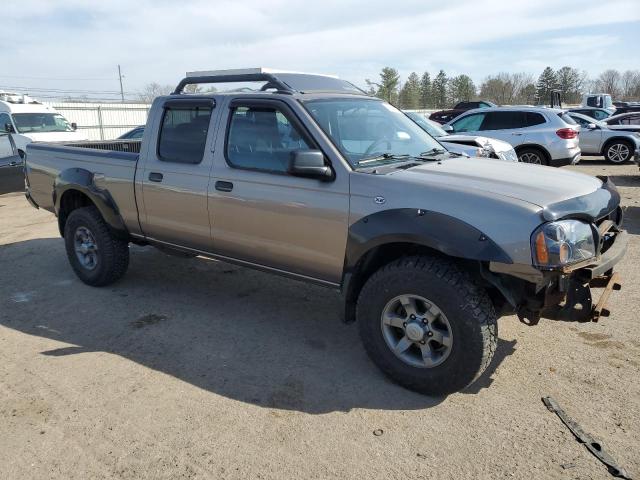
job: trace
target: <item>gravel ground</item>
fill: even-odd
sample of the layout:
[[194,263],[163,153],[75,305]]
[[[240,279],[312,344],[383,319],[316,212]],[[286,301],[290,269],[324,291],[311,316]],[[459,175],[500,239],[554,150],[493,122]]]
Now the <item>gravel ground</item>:
[[586,431],[601,439],[606,449],[633,475],[640,476],[640,334],[637,324],[640,305],[640,179],[637,165],[612,166],[588,159],[574,169],[587,173],[613,175],[626,207],[626,225],[632,236],[629,252],[620,267],[624,288],[611,297],[611,316],[594,325],[545,321],[528,328],[512,316],[500,319],[498,352],[486,374],[466,392],[438,399],[417,395],[388,382],[365,356],[354,326],[339,323],[339,294],[317,287],[205,259],[180,260],[150,248],[134,247],[127,277],[111,287],[96,289],[83,285],[70,270],[53,215],[31,208],[20,194],[0,195],[0,470],[4,479],[152,479],[413,478],[534,478],[607,479],[607,471],[541,403],[541,396],[552,395]]

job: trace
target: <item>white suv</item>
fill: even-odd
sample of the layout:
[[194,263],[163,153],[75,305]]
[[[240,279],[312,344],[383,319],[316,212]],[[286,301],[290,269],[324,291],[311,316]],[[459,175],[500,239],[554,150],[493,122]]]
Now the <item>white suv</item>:
[[70,142],[88,140],[87,135],[78,131],[76,125],[67,121],[64,117],[53,109],[23,94],[0,92],[0,133],[12,133],[13,138],[20,155],[24,156],[27,144],[33,141],[44,142]]
[[450,132],[480,135],[505,141],[513,146],[521,162],[533,163],[554,166],[560,166],[579,163],[581,153],[578,138],[580,127],[566,112],[556,109],[536,107],[493,107],[468,111],[446,124],[443,128]]

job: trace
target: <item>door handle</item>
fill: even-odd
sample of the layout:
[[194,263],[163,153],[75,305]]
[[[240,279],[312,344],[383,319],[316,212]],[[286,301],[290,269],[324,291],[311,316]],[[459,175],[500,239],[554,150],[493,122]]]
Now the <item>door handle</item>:
[[150,172],[148,178],[150,181],[155,182],[162,182],[163,178],[163,174],[158,172]]
[[228,192],[232,191],[233,187],[233,183],[225,181],[217,181],[216,180],[215,185],[216,190],[222,191],[224,192]]

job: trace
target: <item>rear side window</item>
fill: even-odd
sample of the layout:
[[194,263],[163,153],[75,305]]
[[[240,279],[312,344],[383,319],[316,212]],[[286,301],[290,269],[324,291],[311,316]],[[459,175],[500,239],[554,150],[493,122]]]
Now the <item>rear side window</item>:
[[181,105],[165,107],[158,142],[158,156],[160,160],[169,162],[193,164],[199,164],[203,158],[206,141],[212,110],[210,106],[192,106],[188,105],[182,106]]
[[544,124],[546,121],[545,117],[542,114],[533,112],[526,112],[526,126],[529,127]]
[[0,113],[0,132],[7,132],[6,128],[6,124],[11,124],[11,120],[9,115],[5,113]]
[[572,125],[578,125],[578,123],[570,116],[566,113],[562,112],[557,115],[567,124]]
[[486,114],[482,113],[477,113],[466,116],[455,121],[451,124],[455,132],[465,132],[478,131],[484,119]]
[[282,173],[287,171],[292,152],[311,149],[310,144],[303,138],[304,134],[292,123],[287,115],[277,108],[271,107],[238,106],[233,108],[229,125],[226,150],[227,161],[232,167]]
[[492,130],[513,129],[522,128],[527,126],[526,117],[526,112],[518,111],[501,111],[497,112],[491,112],[487,113],[484,121],[481,130]]

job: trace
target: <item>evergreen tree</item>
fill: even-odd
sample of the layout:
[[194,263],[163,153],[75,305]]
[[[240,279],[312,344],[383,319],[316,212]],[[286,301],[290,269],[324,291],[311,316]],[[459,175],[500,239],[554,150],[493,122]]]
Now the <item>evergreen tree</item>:
[[376,96],[394,105],[398,103],[398,88],[400,81],[400,77],[396,69],[389,67],[384,67],[380,74],[380,84],[367,79],[365,80],[371,91],[373,86],[377,87]]
[[472,80],[469,76],[463,74],[450,79],[448,86],[449,88],[449,103],[454,104],[463,101],[468,101],[476,96],[476,87]]
[[428,72],[424,72],[421,78],[420,83],[420,108],[430,108],[433,106],[432,93],[432,84],[430,76]]
[[400,92],[400,107],[406,109],[417,109],[420,105],[420,79],[416,73],[412,71]]
[[434,79],[432,83],[432,90],[433,106],[436,108],[445,108],[447,105],[447,86],[448,80],[446,75],[444,71],[440,70],[438,74]]
[[540,76],[537,83],[536,88],[536,94],[539,103],[546,103],[550,100],[552,91],[558,88],[557,75],[551,67],[546,67]]

